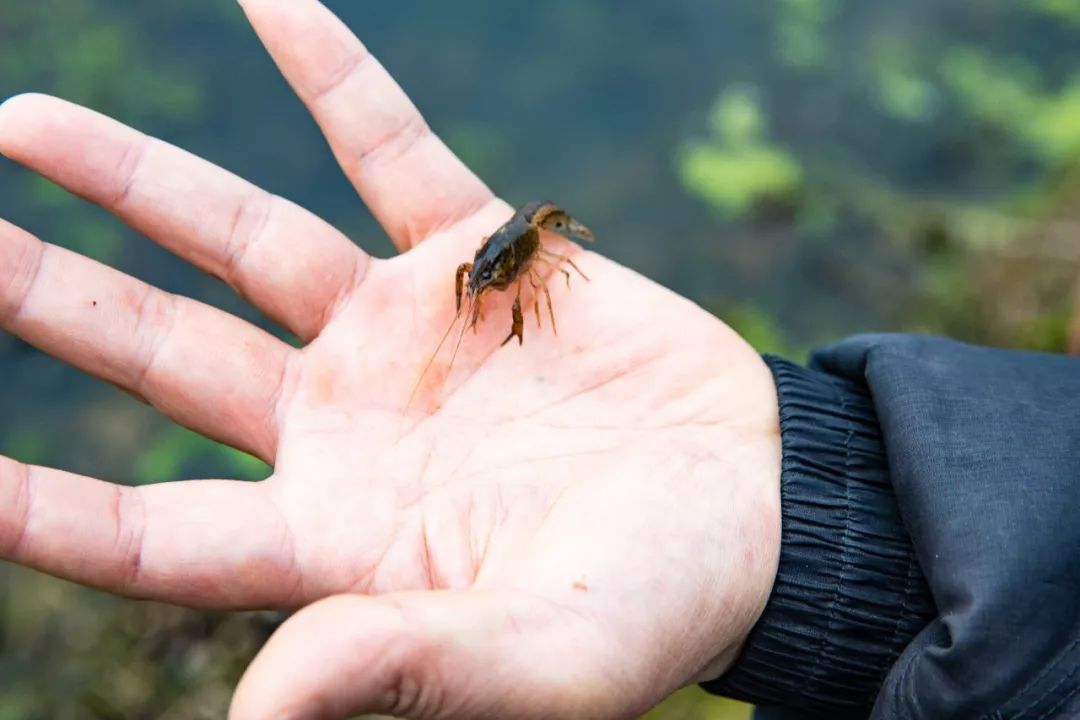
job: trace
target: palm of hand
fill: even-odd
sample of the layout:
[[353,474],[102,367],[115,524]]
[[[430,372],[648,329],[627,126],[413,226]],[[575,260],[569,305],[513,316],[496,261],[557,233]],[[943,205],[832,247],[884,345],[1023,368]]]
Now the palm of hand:
[[[484,590],[487,603],[516,608],[518,628],[531,625],[537,641],[523,654],[528,663],[549,650],[557,663],[575,656],[595,673],[632,643],[643,665],[681,655],[688,661],[654,673],[645,696],[673,689],[703,670],[718,650],[704,633],[693,652],[687,637],[669,637],[667,624],[642,624],[636,603],[651,594],[650,611],[677,623],[687,617],[704,618],[715,598],[686,591],[748,565],[726,562],[715,523],[727,518],[731,541],[764,518],[757,496],[743,498],[720,487],[742,463],[730,450],[758,432],[768,435],[768,415],[748,406],[746,384],[763,381],[756,356],[738,337],[690,303],[595,255],[582,260],[594,282],[556,287],[561,335],[530,331],[524,346],[499,347],[509,325],[509,296],[486,296],[486,319],[476,336],[467,336],[450,376],[443,378],[440,363],[403,420],[398,412],[452,314],[451,285],[437,237],[426,247],[372,269],[361,292],[308,348],[289,394],[272,491],[293,529],[302,598],[344,591],[375,592],[447,588]],[[562,633],[602,633],[612,644],[595,657],[595,648]],[[770,462],[768,445],[746,447],[746,462]],[[468,236],[444,239],[448,248],[468,247]],[[428,322],[415,317],[425,305],[436,307]],[[685,498],[697,498],[691,518]],[[711,617],[708,622],[732,623],[733,618]]]
[[[335,716],[366,709],[420,716],[618,716],[642,710],[682,684],[723,670],[760,608],[775,564],[777,447],[775,407],[769,373],[743,340],[694,305],[595,254],[576,259],[593,282],[551,282],[560,333],[538,330],[527,301],[525,345],[500,347],[509,325],[510,292],[485,295],[485,321],[465,341],[449,375],[443,352],[409,407],[409,393],[452,316],[452,272],[510,212],[427,135],[404,103],[396,119],[353,117],[353,128],[371,128],[369,147],[351,148],[334,126],[351,82],[373,66],[366,91],[386,96],[389,80],[373,62],[338,62],[328,48],[367,58],[319,6],[249,0],[247,11],[276,59],[323,126],[340,160],[399,246],[413,250],[387,261],[370,259],[295,207],[207,175],[220,200],[179,193],[147,168],[182,162],[171,148],[120,152],[107,171],[59,160],[44,144],[43,116],[135,144],[83,111],[36,98],[13,104],[0,127],[5,152],[110,208],[155,239],[222,277],[309,343],[292,351],[203,308],[147,298],[113,277],[119,306],[130,305],[133,326],[157,337],[124,350],[105,332],[92,353],[72,342],[71,310],[38,299],[59,250],[30,263],[35,242],[9,228],[16,252],[0,253],[0,269],[11,267],[5,327],[61,357],[139,393],[181,422],[271,460],[275,475],[260,485],[200,482],[121,491],[42,469],[9,471],[14,518],[0,517],[0,552],[8,523],[8,556],[31,566],[129,594],[212,606],[295,606],[339,593],[363,593],[322,601],[290,620],[252,667],[233,708],[239,718],[290,708],[304,716]],[[75,486],[89,509],[108,506],[115,521],[108,542],[72,534],[58,496]],[[241,198],[223,217],[226,239],[179,237],[234,194]],[[426,198],[404,193],[402,175],[419,173],[446,186]],[[87,178],[119,171],[118,192],[96,195]],[[219,338],[223,348],[193,361],[195,335],[208,347]],[[50,498],[58,509],[44,522],[34,516]],[[172,211],[156,201],[165,193],[181,197]],[[319,662],[294,674],[298,655]],[[309,239],[308,255],[296,247],[296,236]],[[70,274],[99,272],[73,263]]]

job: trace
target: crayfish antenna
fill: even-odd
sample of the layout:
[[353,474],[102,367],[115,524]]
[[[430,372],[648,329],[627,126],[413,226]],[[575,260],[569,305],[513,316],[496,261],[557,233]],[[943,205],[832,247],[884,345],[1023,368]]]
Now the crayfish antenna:
[[[433,352],[431,353],[410,393],[408,400],[402,412],[403,416],[407,413],[423,381],[426,376],[439,352],[448,338],[454,326],[462,316],[463,312],[469,308],[471,300],[471,296],[466,296],[466,302],[461,306],[459,306],[454,316]],[[462,336],[464,333],[464,328],[469,324],[465,321],[462,328]],[[460,335],[457,344],[460,347],[461,339]],[[450,368],[452,368],[453,360],[453,356],[451,359]],[[455,347],[454,355],[456,356],[457,348]]]
[[[474,316],[471,322],[467,321],[463,322],[461,330],[450,359],[448,367],[448,373],[452,369],[454,361],[461,345],[467,328],[471,325],[475,328],[476,319],[474,310]],[[470,309],[473,305],[477,305],[477,310],[479,309],[478,302],[478,298],[468,294],[464,307],[466,309]]]

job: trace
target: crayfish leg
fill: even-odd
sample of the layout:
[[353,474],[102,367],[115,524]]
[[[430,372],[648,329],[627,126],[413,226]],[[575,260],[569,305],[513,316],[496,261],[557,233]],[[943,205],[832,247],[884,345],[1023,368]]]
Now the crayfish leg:
[[459,265],[456,271],[455,278],[456,311],[460,311],[464,286],[464,278],[467,273],[471,272],[472,268],[472,263],[465,262]]
[[534,269],[530,267],[527,274],[530,285],[533,291],[534,311],[536,318],[537,330],[541,329],[541,318],[539,300],[539,296],[542,284],[542,280],[539,286],[536,279],[537,277]]
[[[556,261],[555,267],[566,274],[568,279],[570,275],[559,266],[563,263],[569,264],[583,279],[590,282],[590,279],[574,262],[570,257],[558,254],[541,247],[539,253]],[[569,286],[569,279],[567,281]]]
[[557,327],[553,310],[551,295],[546,282],[534,269],[530,269],[530,275],[535,276],[540,286],[544,293],[554,335],[557,335]]
[[556,263],[553,263],[541,256],[537,256],[536,261],[545,265],[553,270],[561,273],[565,276],[567,288],[570,288],[570,273]]
[[480,296],[477,296],[474,300],[475,305],[469,325],[475,334],[478,332],[476,323],[484,321],[483,307]]
[[519,346],[523,344],[523,316],[521,308],[520,296],[521,292],[521,282],[519,279],[517,293],[512,308],[512,327],[511,332],[503,342],[502,345],[507,344],[512,338],[516,336],[519,342]]

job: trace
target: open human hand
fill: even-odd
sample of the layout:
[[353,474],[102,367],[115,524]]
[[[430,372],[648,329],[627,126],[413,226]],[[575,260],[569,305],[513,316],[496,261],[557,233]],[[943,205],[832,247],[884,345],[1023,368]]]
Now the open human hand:
[[[454,313],[453,272],[511,212],[431,132],[401,90],[349,31],[315,0],[243,0],[245,11],[278,65],[320,125],[344,171],[403,254],[387,260],[372,258],[317,217],[177,148],[55,98],[19,95],[0,107],[0,152],[109,210],[159,244],[224,281],[304,342],[299,350],[228,313],[163,291],[0,222],[0,326],[59,358],[133,392],[181,424],[264,459],[275,471],[264,483],[201,480],[132,488],[0,458],[0,557],[122,595],[216,608],[302,607],[265,646],[236,691],[232,717],[322,718],[372,711],[411,717],[633,717],[685,684],[717,675],[732,662],[769,593],[779,550],[779,437],[775,390],[768,369],[749,346],[713,316],[635,273],[552,235],[544,241],[572,257],[593,282],[550,283],[560,332],[537,328],[527,301],[525,344],[500,346],[510,326],[510,292],[484,295],[484,321],[466,337],[452,369],[440,355],[411,404],[409,394]],[[587,210],[559,197],[557,201],[587,222]]]

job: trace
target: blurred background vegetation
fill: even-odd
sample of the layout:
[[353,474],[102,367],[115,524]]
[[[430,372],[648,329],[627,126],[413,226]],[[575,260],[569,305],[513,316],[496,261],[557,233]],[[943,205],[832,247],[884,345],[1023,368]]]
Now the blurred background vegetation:
[[[694,299],[729,322],[760,349],[801,356],[813,345],[855,332],[889,330],[942,333],[979,343],[1063,352],[1070,342],[1080,251],[1080,0],[772,0],[756,3],[614,0],[513,3],[473,0],[444,3],[339,0],[329,3],[382,59],[453,148],[511,203],[541,196],[558,199],[598,231],[603,252]],[[127,3],[116,0],[40,0],[5,4],[0,13],[0,97],[34,89],[79,102],[198,153],[325,216],[370,251],[388,255],[392,249],[339,173],[315,126],[287,89],[233,2]],[[0,720],[48,718],[221,718],[238,674],[274,625],[273,616],[204,614],[155,604],[123,601],[8,566],[0,566]],[[172,425],[148,408],[0,334],[0,451],[23,461],[41,462],[130,484],[215,475],[259,479],[268,468]],[[0,214],[35,233],[156,284],[263,322],[220,283],[198,273],[107,216],[10,163],[0,161]],[[648,716],[652,719],[746,717],[747,710],[688,689]]]

